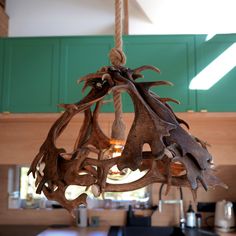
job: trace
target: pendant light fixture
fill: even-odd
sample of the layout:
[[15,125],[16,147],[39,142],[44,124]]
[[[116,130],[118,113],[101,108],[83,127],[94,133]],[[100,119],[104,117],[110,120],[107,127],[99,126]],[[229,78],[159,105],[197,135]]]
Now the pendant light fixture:
[[[115,43],[116,47],[111,50],[110,57],[112,65],[104,66],[96,72],[88,74],[79,80],[84,83],[83,90],[89,87],[91,91],[81,100],[73,104],[66,104],[60,105],[66,110],[55,122],[50,129],[46,138],[32,164],[28,173],[32,173],[36,179],[37,193],[43,192],[47,198],[58,202],[73,214],[73,209],[82,204],[86,204],[87,196],[85,192],[73,200],[66,199],[65,192],[68,186],[73,185],[91,187],[94,195],[98,196],[105,192],[118,192],[135,190],[153,183],[165,183],[169,186],[188,186],[195,195],[197,188],[201,185],[207,190],[209,186],[224,185],[214,174],[211,167],[212,158],[204,142],[189,134],[187,123],[176,116],[168,102],[179,102],[170,98],[162,98],[149,89],[154,86],[167,86],[172,85],[169,81],[138,82],[139,78],[143,77],[142,72],[147,69],[159,73],[159,69],[153,66],[147,65],[134,69],[126,67],[125,55],[122,49],[122,39],[121,20],[122,0],[115,0],[116,24]],[[79,135],[75,142],[73,152],[68,153],[64,147],[57,147],[56,142],[73,117],[84,112],[84,121],[80,128]],[[113,124],[111,137],[106,136],[99,125],[98,118],[103,99],[109,93],[114,93],[115,119]],[[125,125],[122,118],[122,103],[120,97],[120,92],[125,92],[129,94],[134,104],[134,120],[126,138],[125,136]],[[108,183],[107,179],[118,174],[122,175],[125,170],[132,171],[140,170],[146,172],[141,178],[132,182],[121,184]],[[107,158],[107,152],[120,152],[118,156],[113,155]],[[143,151],[143,146],[148,143],[151,151]],[[91,109],[95,103],[95,109]]]

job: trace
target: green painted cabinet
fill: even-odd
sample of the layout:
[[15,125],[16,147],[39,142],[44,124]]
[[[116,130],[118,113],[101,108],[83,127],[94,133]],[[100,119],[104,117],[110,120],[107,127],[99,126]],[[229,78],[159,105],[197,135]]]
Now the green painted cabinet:
[[194,76],[194,36],[167,36],[161,35],[159,36],[149,36],[129,37],[125,38],[125,49],[127,56],[127,65],[132,68],[135,68],[144,65],[151,65],[155,66],[161,70],[160,74],[150,71],[144,73],[145,77],[142,81],[166,80],[172,82],[175,86],[164,86],[156,87],[152,89],[157,94],[162,97],[169,97],[181,101],[180,105],[173,103],[170,104],[175,111],[183,111],[195,109],[195,91],[190,91],[188,88],[190,79]]
[[[86,36],[82,37],[67,37],[61,39],[60,74],[61,87],[60,92],[60,103],[73,103],[77,102],[82,99],[85,95],[87,91],[83,94],[82,91],[83,83],[78,84],[77,82],[81,77],[86,75],[90,73],[94,73],[103,66],[109,65],[109,61],[108,54],[112,46],[113,41],[112,37],[103,36],[97,37],[93,37]],[[103,111],[111,111],[113,107],[112,103],[108,103],[103,106]],[[110,98],[108,96],[107,100]]]
[[[114,40],[112,36],[80,36],[78,37],[50,37],[28,38],[10,38],[0,39],[0,111],[9,111],[14,113],[29,112],[59,112],[60,110],[57,105],[61,103],[73,103],[78,101],[86,95],[81,92],[82,84],[77,85],[77,80],[86,74],[96,72],[99,68],[110,64],[108,56],[109,51],[114,45]],[[183,112],[189,110],[199,111],[204,108],[210,111],[236,111],[236,97],[234,89],[236,86],[236,68],[234,68],[209,90],[205,91],[201,91],[189,90],[189,84],[192,78],[218,57],[227,49],[236,42],[236,34],[230,35],[218,35],[206,42],[206,35],[175,35],[123,36],[124,50],[127,56],[126,67],[135,68],[145,65],[152,65],[158,67],[161,71],[160,75],[150,70],[143,73],[145,77],[139,81],[167,80],[171,81],[175,86],[163,86],[152,88],[160,97],[170,97],[180,101],[181,105],[171,104],[175,111]],[[133,111],[133,104],[128,94],[122,94],[123,102],[123,111],[128,112]],[[108,103],[103,106],[102,111],[107,112],[113,111],[113,103]],[[109,100],[112,98],[109,94],[105,100]]]
[[[191,36],[177,37],[157,36],[124,36],[124,47],[127,57],[126,67],[135,68],[144,65],[153,65],[160,68],[162,72],[160,75],[150,71],[144,72],[146,81],[161,80],[168,80],[174,83],[174,87],[162,87],[154,88],[156,93],[163,97],[172,97],[181,101],[181,105],[172,104],[176,111],[185,111],[188,109],[194,109],[195,100],[194,91],[188,91],[189,80],[194,74],[193,66],[194,54],[194,38]],[[95,72],[102,67],[110,64],[108,56],[109,51],[114,45],[113,38],[108,36],[101,36],[99,37],[80,37],[62,38],[61,43],[61,67],[60,73],[62,85],[60,98],[62,103],[72,103],[77,101],[83,97],[81,93],[82,84],[77,85],[76,81],[82,76]],[[124,112],[129,112],[133,111],[133,104],[128,94],[122,94],[123,102],[123,108]],[[103,107],[103,111],[113,111],[113,103],[106,103]],[[110,100],[112,97],[108,95],[106,100]]]
[[[223,112],[236,112],[236,95],[235,91],[236,85],[236,52],[235,48],[236,40],[236,34],[230,35],[217,35],[207,41],[206,35],[202,35],[196,36],[196,70],[197,74],[205,69],[209,65],[213,65],[212,77],[217,76],[218,71],[221,66],[223,67],[229,57],[235,63],[231,70],[224,74],[219,81],[208,90],[197,90],[197,110],[206,110],[210,112],[222,111]],[[215,64],[216,60],[222,64]],[[231,50],[234,50],[233,57],[231,51]],[[209,78],[205,78],[206,80]]]
[[3,76],[4,60],[4,48],[3,43],[4,45],[4,40],[2,39],[0,39],[0,112],[2,111],[3,95]]
[[5,56],[3,88],[3,100],[2,109],[3,111],[18,112],[56,112],[57,110],[59,84],[58,80],[59,72],[59,40],[51,38],[11,38],[5,41]]

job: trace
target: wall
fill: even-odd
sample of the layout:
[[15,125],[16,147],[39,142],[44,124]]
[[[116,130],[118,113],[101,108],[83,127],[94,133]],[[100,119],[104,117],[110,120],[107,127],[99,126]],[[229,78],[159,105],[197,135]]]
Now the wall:
[[[36,36],[69,35],[96,35],[113,34],[114,30],[114,8],[113,1],[109,0],[92,0],[88,1],[84,0],[43,0],[39,1],[25,0],[7,0],[7,12],[10,17],[9,36]],[[228,33],[235,33],[235,28],[234,23],[236,19],[234,12],[234,0],[220,0],[216,1],[212,0],[205,1],[183,0],[174,1],[170,0],[147,0],[130,1],[130,34],[205,34]],[[186,25],[186,18],[188,23]]]
[[[219,188],[206,192],[200,188],[198,192],[198,201],[216,201],[225,198],[229,200],[236,200],[235,172],[236,166],[236,132],[236,113],[178,113],[178,116],[187,121],[191,128],[191,133],[211,144],[209,150],[213,155],[215,164],[218,168],[218,173],[222,180],[230,186],[229,190]],[[1,151],[0,164],[10,165],[14,164],[25,165],[29,165],[34,157],[37,153],[39,148],[46,136],[49,128],[60,114],[0,114],[0,149]],[[30,209],[26,210],[8,210],[6,205],[7,201],[7,174],[1,166],[0,172],[1,192],[5,194],[0,194],[0,224],[41,224],[70,223],[74,221],[69,214],[64,210],[34,210]],[[164,213],[155,212],[152,218],[152,225],[173,225],[178,223],[178,207],[164,206]],[[81,124],[82,116],[75,117],[59,141],[58,145],[65,145],[66,149],[70,150],[76,137],[77,129]],[[112,211],[106,210],[90,211],[90,215],[98,215],[102,217],[103,222],[107,224],[106,219],[111,219],[112,224],[119,225],[125,222],[125,210]],[[100,123],[102,128],[107,135],[111,132],[111,126],[113,119],[113,114],[103,114],[100,115]],[[158,202],[159,183],[152,185],[152,197],[154,206]],[[132,122],[133,118],[132,114],[124,113],[124,119],[127,125],[127,133]],[[189,189],[184,189],[185,206],[193,199]],[[171,191],[165,198],[177,198],[179,194],[175,187]]]
[[0,5],[0,37],[5,36],[9,35],[8,34],[8,22],[9,20],[7,14],[5,12],[4,7],[3,9],[2,5]]
[[10,17],[9,34],[11,36],[19,36],[64,35],[78,35],[101,34],[107,34],[112,32],[113,22],[113,12],[112,1],[107,0],[101,1],[65,0],[38,1],[24,0],[13,1],[9,0],[7,3],[7,11]]
[[[1,153],[0,160],[0,164],[30,164],[31,160],[35,156],[49,129],[53,122],[60,116],[59,112],[54,114],[0,114],[0,147]],[[209,150],[214,157],[215,165],[236,165],[236,113],[178,113],[180,117],[187,121],[191,127],[190,131],[196,136],[207,141],[210,145]],[[76,138],[77,132],[75,132],[80,126],[83,119],[83,115],[77,115],[71,122],[59,140],[59,144],[65,145],[65,148],[70,151]],[[100,124],[105,133],[109,135],[111,130],[111,126],[113,121],[113,114],[109,113],[100,113]],[[133,114],[129,113],[123,113],[127,127],[126,133],[128,131],[133,119]]]

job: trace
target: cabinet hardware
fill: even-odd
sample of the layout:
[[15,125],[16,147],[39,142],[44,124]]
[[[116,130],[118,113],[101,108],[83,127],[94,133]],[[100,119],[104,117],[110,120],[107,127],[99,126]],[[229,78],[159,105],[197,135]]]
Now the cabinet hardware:
[[8,115],[12,113],[9,111],[3,111],[2,114],[4,115]]

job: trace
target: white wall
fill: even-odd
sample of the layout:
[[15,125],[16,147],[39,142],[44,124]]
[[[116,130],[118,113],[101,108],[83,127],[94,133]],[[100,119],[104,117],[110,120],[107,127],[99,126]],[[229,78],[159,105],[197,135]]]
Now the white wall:
[[[96,35],[113,34],[114,28],[114,0],[7,0],[7,12],[10,18],[9,25],[9,36],[35,36],[80,35]],[[236,7],[236,0],[143,0],[130,0],[130,34],[189,34],[204,33],[236,33],[236,14],[234,14]]]
[[112,34],[113,32],[114,15],[113,6],[113,1],[107,0],[34,0],[7,0],[6,11],[10,18],[9,25],[9,36],[30,36],[75,35],[105,34]]

